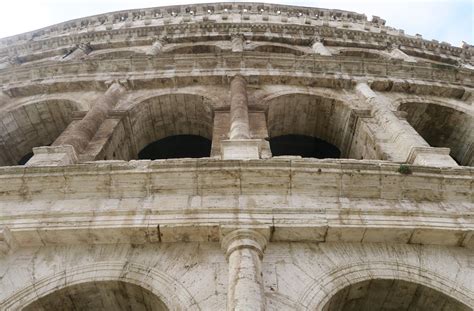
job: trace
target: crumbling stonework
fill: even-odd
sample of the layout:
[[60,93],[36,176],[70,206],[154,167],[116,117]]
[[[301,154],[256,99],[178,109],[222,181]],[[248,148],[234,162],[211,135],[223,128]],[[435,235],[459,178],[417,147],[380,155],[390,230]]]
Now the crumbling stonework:
[[[0,310],[316,310],[472,310],[474,306],[474,105],[474,48],[466,44],[460,48],[412,35],[385,25],[385,19],[344,11],[254,3],[219,3],[122,11],[79,19],[0,40]],[[139,158],[139,152],[154,142],[177,135],[195,135],[210,140],[209,157],[150,160]],[[342,158],[308,158],[272,155],[271,139],[292,134],[319,139],[339,150]]]

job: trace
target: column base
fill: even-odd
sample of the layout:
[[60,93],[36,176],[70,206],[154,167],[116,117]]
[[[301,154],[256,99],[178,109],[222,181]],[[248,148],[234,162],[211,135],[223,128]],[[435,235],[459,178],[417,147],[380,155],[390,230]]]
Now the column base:
[[243,139],[241,140],[225,140],[221,141],[221,154],[223,160],[236,160],[255,159],[259,159],[261,139]]
[[63,166],[78,163],[78,159],[75,152],[73,146],[69,145],[61,145],[59,146],[49,146],[39,147],[33,148],[33,157],[24,165],[29,166]]
[[419,147],[413,147],[410,151],[407,161],[407,163],[423,166],[444,167],[455,167],[459,165],[454,161],[450,155],[450,148]]

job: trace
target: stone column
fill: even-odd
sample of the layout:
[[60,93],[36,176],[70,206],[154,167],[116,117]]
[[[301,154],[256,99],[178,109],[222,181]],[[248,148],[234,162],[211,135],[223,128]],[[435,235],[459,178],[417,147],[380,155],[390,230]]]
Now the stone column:
[[363,82],[357,84],[356,91],[365,98],[372,107],[374,117],[378,122],[392,137],[393,142],[400,153],[405,162],[418,165],[445,167],[457,166],[457,163],[449,156],[450,148],[435,148],[430,146],[416,131],[411,125],[399,119],[390,108],[390,104],[387,98],[376,94],[367,83]]
[[247,83],[244,77],[240,75],[235,75],[230,82],[230,121],[229,140],[223,140],[221,143],[221,150],[224,159],[246,159],[259,158],[260,139],[251,139],[248,108]]
[[226,234],[223,238],[221,243],[229,263],[229,274],[227,298],[227,311],[240,310],[250,311],[265,310],[265,298],[262,273],[262,262],[263,254],[269,238],[269,230],[259,231],[251,229],[236,229]]
[[[70,124],[66,129],[55,141],[51,147],[43,147],[33,148],[34,156],[28,161],[27,165],[65,165],[77,162],[77,155],[83,152],[99,128],[106,118],[108,113],[116,104],[125,91],[125,88],[117,82],[113,82],[107,90],[89,110],[82,120]],[[48,163],[50,159],[52,163]]]
[[231,121],[229,136],[230,140],[243,139],[250,139],[250,131],[248,109],[248,99],[246,86],[247,84],[245,78],[240,75],[236,75],[232,80],[230,85],[231,101],[230,107]]
[[330,51],[325,47],[320,38],[317,37],[313,39],[312,49],[314,53],[315,54],[316,54],[324,56],[330,56],[332,55]]

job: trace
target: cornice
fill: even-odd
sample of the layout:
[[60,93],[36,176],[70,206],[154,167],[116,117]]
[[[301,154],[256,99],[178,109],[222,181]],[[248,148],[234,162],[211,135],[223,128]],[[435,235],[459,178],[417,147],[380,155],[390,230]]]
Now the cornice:
[[[251,3],[240,4],[232,3],[219,3],[185,6],[178,6],[133,10],[109,13],[71,21],[55,25],[31,32],[7,38],[0,39],[0,55],[14,56],[18,54],[27,55],[35,51],[56,48],[68,48],[72,45],[96,40],[102,37],[108,38],[121,35],[130,38],[148,36],[152,33],[166,33],[170,35],[174,32],[198,31],[206,29],[214,31],[247,31],[251,32],[270,31],[279,34],[290,32],[295,32],[312,36],[316,35],[330,39],[340,38],[344,40],[352,38],[359,40],[368,40],[380,42],[384,45],[391,44],[405,46],[433,52],[439,54],[445,54],[470,60],[472,56],[472,47],[467,45],[462,48],[455,47],[443,42],[423,40],[420,36],[407,36],[400,30],[384,26],[379,18],[368,22],[365,15],[345,11]],[[247,13],[250,18],[244,18]],[[172,11],[177,14],[171,16]],[[247,6],[247,12],[243,11]],[[288,20],[283,19],[286,15]]]

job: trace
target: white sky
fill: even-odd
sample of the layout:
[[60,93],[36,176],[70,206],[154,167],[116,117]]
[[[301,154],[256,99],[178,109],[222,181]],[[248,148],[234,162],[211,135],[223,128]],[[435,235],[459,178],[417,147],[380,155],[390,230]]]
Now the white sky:
[[[425,39],[435,39],[448,42],[459,47],[462,40],[474,45],[474,0],[280,0],[266,1],[254,1],[255,2],[263,2],[348,10],[366,14],[370,20],[372,15],[377,15],[387,20],[387,25],[406,30],[405,33],[413,35],[417,33],[422,34]],[[48,26],[57,23],[77,18],[119,10],[191,3],[208,3],[217,1],[181,0],[76,0],[3,0],[0,5],[0,38]],[[253,2],[251,1],[234,1],[238,2]]]

